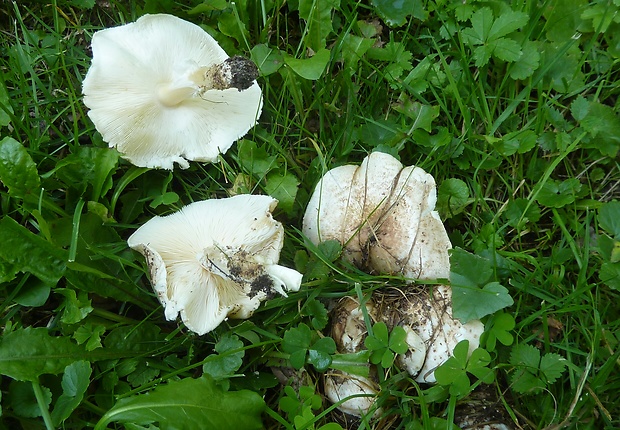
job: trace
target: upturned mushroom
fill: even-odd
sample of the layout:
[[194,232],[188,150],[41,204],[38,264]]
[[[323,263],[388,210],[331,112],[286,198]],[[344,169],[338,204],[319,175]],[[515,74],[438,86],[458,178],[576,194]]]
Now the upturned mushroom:
[[443,224],[434,208],[436,201],[436,186],[433,177],[418,167],[413,166],[405,167],[391,155],[375,151],[364,159],[360,166],[348,165],[338,167],[327,172],[316,186],[305,213],[303,221],[303,232],[314,244],[329,240],[337,240],[344,245],[344,257],[361,269],[371,273],[395,274],[414,279],[428,279],[449,278],[450,269],[448,251],[452,247]]
[[282,247],[284,234],[282,224],[272,218],[271,213],[278,201],[268,196],[250,195],[238,195],[233,197],[195,202],[170,215],[151,219],[130,236],[127,245],[143,254],[149,267],[152,286],[164,308],[167,320],[175,320],[179,313],[188,329],[199,334],[204,334],[214,329],[227,318],[249,318],[264,300],[272,297],[277,293],[286,296],[286,291],[297,291],[300,287],[302,275],[294,270],[277,264]]
[[229,57],[213,38],[199,26],[170,15],[156,14],[142,16],[136,22],[96,32],[92,39],[93,58],[91,66],[83,82],[84,103],[90,109],[88,114],[105,141],[135,165],[143,167],[173,169],[175,162],[183,169],[189,166],[188,160],[214,162],[220,153],[225,153],[233,143],[255,125],[262,108],[261,90],[255,80],[258,75],[257,67],[249,60],[242,57]]

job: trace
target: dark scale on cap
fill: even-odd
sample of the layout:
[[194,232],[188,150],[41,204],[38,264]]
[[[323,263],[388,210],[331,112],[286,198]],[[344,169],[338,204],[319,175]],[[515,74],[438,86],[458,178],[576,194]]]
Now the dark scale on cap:
[[266,274],[262,274],[254,279],[251,284],[250,291],[248,295],[249,298],[253,298],[256,294],[260,292],[264,292],[267,296],[267,298],[271,298],[275,295],[273,289],[273,281],[271,277]]
[[251,60],[241,56],[233,56],[224,61],[230,68],[232,75],[230,87],[236,88],[240,91],[247,89],[252,86],[258,75],[258,68]]

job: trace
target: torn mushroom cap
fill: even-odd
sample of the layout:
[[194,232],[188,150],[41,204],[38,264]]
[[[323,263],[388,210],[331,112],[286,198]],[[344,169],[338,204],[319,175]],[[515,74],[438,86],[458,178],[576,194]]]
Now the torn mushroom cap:
[[434,208],[436,201],[436,186],[433,177],[416,166],[405,167],[391,155],[375,151],[364,159],[361,166],[345,165],[328,171],[318,183],[307,207],[303,222],[303,233],[314,243],[335,239],[344,244],[344,256],[362,269],[377,273],[399,274],[409,278],[420,279],[449,278],[450,270],[448,251],[451,245],[445,229]]
[[128,245],[144,255],[150,270],[152,285],[160,301],[164,305],[166,318],[173,321],[180,312],[182,320],[189,329],[199,334],[203,334],[216,328],[226,317],[247,318],[257,309],[261,301],[271,297],[276,293],[286,295],[286,291],[297,291],[300,287],[302,275],[295,270],[277,265],[283,242],[283,226],[272,218],[271,213],[278,201],[268,196],[238,195],[230,198],[207,200],[193,203],[173,214],[163,217],[155,217],[139,228],[128,240]]
[[96,32],[92,39],[93,61],[83,83],[84,102],[90,110],[88,114],[105,141],[135,165],[143,167],[173,169],[175,161],[183,168],[189,167],[188,160],[214,162],[220,153],[226,152],[234,142],[256,124],[262,105],[261,91],[256,82],[257,68],[251,61],[238,57],[229,58],[213,38],[198,26],[169,14],[144,15],[133,23]]
[[[375,291],[365,305],[372,321],[383,321],[391,331],[395,326],[402,326],[407,334],[406,340],[408,347],[407,353],[398,355],[396,364],[407,371],[417,382],[432,383],[436,381],[433,371],[450,357],[456,345],[462,340],[469,339],[469,355],[479,346],[479,341],[485,326],[477,319],[464,324],[452,317],[452,304],[451,289],[446,286],[433,287],[432,291],[414,286],[407,286],[402,289],[391,289],[384,292]],[[358,352],[362,350],[367,333],[362,311],[357,300],[345,296],[332,311],[332,336],[340,352]]]

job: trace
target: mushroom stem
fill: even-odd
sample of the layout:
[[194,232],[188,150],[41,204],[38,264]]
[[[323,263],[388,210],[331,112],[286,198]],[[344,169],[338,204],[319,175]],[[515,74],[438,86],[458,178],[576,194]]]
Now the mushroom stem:
[[199,67],[185,75],[176,79],[170,84],[160,86],[157,93],[159,101],[165,106],[170,107],[176,106],[185,100],[197,95],[201,95],[210,90],[224,90],[232,88],[236,88],[240,91],[245,90],[252,86],[255,80],[258,76],[258,70],[256,66],[252,61],[241,56],[235,56],[227,59],[224,62],[210,66]]
[[198,91],[197,86],[191,82],[184,81],[186,82],[176,82],[158,87],[157,94],[158,99],[161,104],[167,107],[173,107],[194,96]]

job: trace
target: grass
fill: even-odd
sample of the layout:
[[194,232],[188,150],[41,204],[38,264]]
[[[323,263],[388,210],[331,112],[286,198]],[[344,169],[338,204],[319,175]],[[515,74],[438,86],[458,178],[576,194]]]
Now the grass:
[[[519,429],[610,429],[620,427],[620,344],[618,228],[620,121],[620,27],[617,2],[573,0],[464,2],[447,0],[404,2],[417,7],[400,26],[386,23],[403,17],[383,1],[211,2],[54,0],[49,4],[34,2],[0,4],[1,77],[0,100],[1,167],[0,317],[3,328],[0,350],[2,428],[87,428],[130,420],[126,428],[143,428],[152,418],[140,408],[146,392],[162,407],[159,426],[184,419],[170,404],[205,371],[215,377],[194,390],[202,399],[227,399],[220,412],[240,416],[246,428],[323,428],[412,429],[450,428],[453,418],[480,399],[502,412],[505,422]],[[360,161],[375,149],[397,156],[404,165],[418,165],[434,176],[439,187],[438,208],[454,245],[483,260],[492,270],[490,281],[503,285],[515,304],[482,316],[487,331],[481,346],[490,353],[495,382],[483,385],[473,374],[465,395],[454,395],[454,384],[425,386],[394,368],[383,369],[380,419],[342,417],[321,395],[323,372],[309,360],[293,393],[285,393],[269,368],[289,365],[287,337],[311,331],[305,349],[336,358],[318,339],[328,335],[326,306],[345,294],[365,299],[374,290],[403,284],[399,278],[364,274],[339,258],[338,247],[308,245],[300,234],[303,211],[318,180],[330,168]],[[192,163],[187,170],[162,171],[134,167],[109,149],[88,118],[81,97],[81,83],[90,64],[89,41],[96,30],[133,21],[145,13],[170,13],[200,24],[217,38],[228,54],[250,55],[260,68],[265,108],[258,124],[215,164]],[[127,236],[153,216],[171,213],[193,201],[224,197],[239,191],[270,194],[281,200],[274,216],[285,225],[286,239],[280,263],[306,273],[301,291],[264,303],[249,321],[228,321],[213,332],[198,338],[176,322],[167,322],[149,284],[144,259],[126,247]],[[502,331],[511,335],[503,344],[485,342]],[[143,415],[122,415],[133,404]],[[325,62],[314,63],[322,50],[328,50]],[[495,323],[513,318],[516,325]]]

